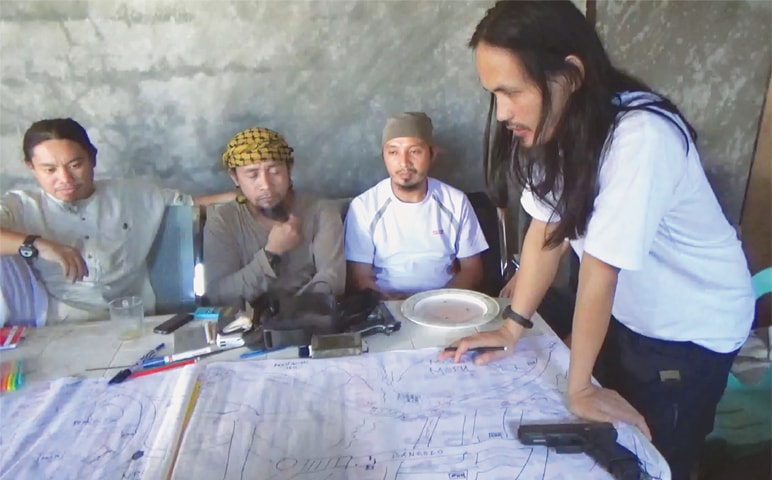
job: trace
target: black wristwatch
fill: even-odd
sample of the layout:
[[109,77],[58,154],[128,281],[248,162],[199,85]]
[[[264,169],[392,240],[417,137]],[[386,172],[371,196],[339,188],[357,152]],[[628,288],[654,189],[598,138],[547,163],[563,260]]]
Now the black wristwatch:
[[264,252],[268,260],[268,263],[275,272],[281,264],[281,255],[277,254],[264,249]]
[[526,329],[530,329],[534,326],[533,322],[529,319],[517,313],[512,310],[511,306],[507,305],[504,309],[502,315],[503,319],[508,319],[520,325]]
[[36,239],[41,237],[38,235],[30,235],[25,238],[23,242],[20,246],[18,250],[19,255],[27,260],[31,260],[35,258],[39,255],[39,251],[37,247],[33,246]]

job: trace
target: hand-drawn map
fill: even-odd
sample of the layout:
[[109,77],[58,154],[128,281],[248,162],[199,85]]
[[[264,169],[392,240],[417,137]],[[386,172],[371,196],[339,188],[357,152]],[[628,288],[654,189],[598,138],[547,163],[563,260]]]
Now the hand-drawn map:
[[190,401],[197,371],[190,366],[182,369],[136,379],[131,379],[121,384],[107,385],[104,378],[65,378],[46,383],[29,385],[20,391],[0,398],[0,479],[27,480],[54,479],[58,480],[95,479],[163,479],[168,474],[181,431],[182,420]]
[[[527,447],[518,442],[516,434],[518,424],[577,420],[564,407],[568,355],[565,346],[554,337],[536,336],[521,339],[513,356],[482,368],[470,362],[458,364],[437,361],[437,349],[381,353],[335,359],[267,360],[209,364],[200,377],[201,391],[174,467],[174,479],[356,480],[519,480],[612,478],[584,454],[558,454],[543,447]],[[670,479],[670,473],[664,459],[631,428],[622,424],[619,429],[619,442],[638,455],[651,478]]]

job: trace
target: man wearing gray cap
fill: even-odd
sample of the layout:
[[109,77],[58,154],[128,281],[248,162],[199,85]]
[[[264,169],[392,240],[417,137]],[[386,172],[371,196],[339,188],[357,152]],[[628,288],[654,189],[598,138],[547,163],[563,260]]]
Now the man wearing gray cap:
[[480,255],[488,246],[472,206],[463,192],[428,176],[429,170],[436,156],[432,134],[433,128],[431,119],[423,112],[405,112],[389,118],[383,131],[382,154],[389,177],[352,200],[345,220],[345,250],[348,268],[347,276],[350,289],[357,290],[369,288],[381,292],[383,299],[401,299],[417,292],[440,288],[457,288],[474,289],[482,281],[482,263]]

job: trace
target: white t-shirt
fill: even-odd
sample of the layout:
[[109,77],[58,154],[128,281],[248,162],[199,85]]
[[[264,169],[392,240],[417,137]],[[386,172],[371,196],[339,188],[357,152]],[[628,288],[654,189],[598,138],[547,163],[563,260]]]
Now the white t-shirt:
[[[570,242],[580,258],[585,251],[604,262],[620,269],[612,313],[623,324],[642,335],[665,340],[690,341],[717,352],[730,352],[740,347],[748,335],[754,314],[754,298],[747,263],[735,231],[725,217],[704,173],[696,147],[689,138],[687,155],[685,137],[676,125],[654,113],[638,110],[622,115],[604,156],[599,175],[599,190],[585,236]],[[530,215],[541,221],[558,221],[560,217],[548,206],[526,189],[520,203]],[[622,94],[622,104],[630,103],[635,93]]]
[[61,266],[38,257],[32,263],[33,271],[43,283],[49,295],[48,321],[81,320],[106,317],[108,301],[121,296],[142,295],[146,311],[155,311],[155,297],[149,281],[146,261],[162,220],[166,205],[192,205],[192,198],[173,190],[164,189],[144,180],[101,180],[95,182],[95,191],[89,198],[73,203],[59,201],[40,189],[32,191],[10,191],[0,199],[0,228],[35,235],[75,248],[80,251],[88,269],[88,276],[74,283],[64,277]]
[[394,194],[391,187],[391,180],[387,178],[352,200],[345,221],[345,250],[346,260],[373,265],[377,286],[386,291],[415,292],[441,288],[452,279],[451,267],[456,258],[467,258],[486,250],[488,246],[472,206],[463,192],[429,177],[427,195],[421,202],[413,203],[402,202]]

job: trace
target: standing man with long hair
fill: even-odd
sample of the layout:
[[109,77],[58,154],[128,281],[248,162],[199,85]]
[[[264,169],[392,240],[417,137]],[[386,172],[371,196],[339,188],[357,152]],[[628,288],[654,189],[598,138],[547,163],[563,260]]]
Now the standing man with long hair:
[[[486,142],[485,172],[489,189],[499,205],[505,204],[507,180],[514,179],[523,189],[521,205],[534,218],[527,231],[504,325],[495,331],[481,333],[456,342],[457,352],[440,354],[458,362],[470,347],[516,344],[556,274],[563,240],[567,238],[580,260],[577,300],[574,312],[567,401],[572,413],[591,420],[632,423],[651,439],[670,464],[674,480],[687,478],[712,423],[733,359],[746,338],[752,322],[754,302],[747,264],[735,232],[724,216],[702,168],[692,127],[673,103],[644,84],[613,67],[594,29],[572,2],[499,2],[485,14],[470,40],[481,84],[492,96]],[[513,351],[479,354],[474,361],[482,365]],[[592,384],[593,371],[603,387]]]

